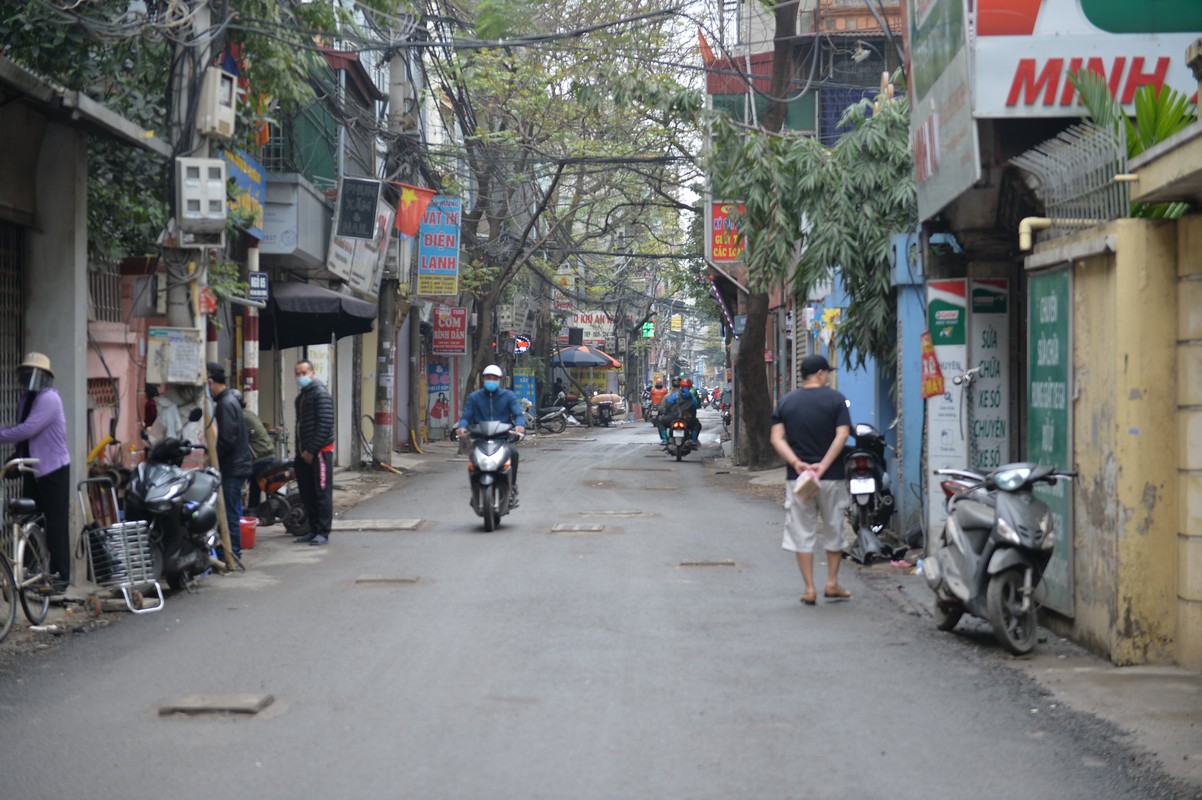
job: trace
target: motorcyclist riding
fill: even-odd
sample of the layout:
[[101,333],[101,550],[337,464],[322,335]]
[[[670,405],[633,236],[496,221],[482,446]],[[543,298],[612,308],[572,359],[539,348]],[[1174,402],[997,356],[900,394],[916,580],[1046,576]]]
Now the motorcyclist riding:
[[675,419],[684,419],[687,423],[694,442],[698,442],[701,429],[700,423],[697,419],[697,401],[690,387],[685,385],[685,381],[691,384],[691,379],[678,380],[674,378],[672,383],[677,386],[665,399],[662,405],[660,419],[661,439],[667,446],[667,430]]
[[[483,369],[483,388],[470,394],[465,402],[462,416],[456,423],[456,436],[463,437],[468,427],[486,421],[498,421],[513,425],[516,433],[520,436],[525,433],[525,416],[518,398],[514,392],[499,385],[504,373],[498,365],[492,364]],[[519,452],[515,447],[512,452],[511,469],[512,480],[510,509],[518,507],[518,478]]]
[[[670,393],[666,390],[657,405],[660,409],[660,413],[655,422],[661,441],[661,445],[666,447],[668,442],[668,428],[672,419],[666,417],[667,411],[667,397]],[[675,392],[679,390],[680,384],[680,377],[674,376],[670,378],[671,388],[671,392]]]

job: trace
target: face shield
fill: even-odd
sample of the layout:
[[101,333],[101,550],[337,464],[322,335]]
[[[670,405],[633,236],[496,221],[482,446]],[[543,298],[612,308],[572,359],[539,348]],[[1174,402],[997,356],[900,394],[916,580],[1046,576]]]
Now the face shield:
[[19,387],[28,391],[35,392],[49,387],[53,385],[53,376],[44,370],[34,367],[20,367],[17,371],[17,378]]

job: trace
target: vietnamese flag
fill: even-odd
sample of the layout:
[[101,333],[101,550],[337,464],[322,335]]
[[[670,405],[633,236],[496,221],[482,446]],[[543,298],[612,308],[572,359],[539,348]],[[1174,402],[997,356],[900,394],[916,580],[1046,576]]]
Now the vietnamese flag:
[[399,183],[401,194],[396,211],[395,222],[395,228],[399,234],[408,238],[415,238],[419,230],[421,220],[428,206],[435,195],[435,190]]

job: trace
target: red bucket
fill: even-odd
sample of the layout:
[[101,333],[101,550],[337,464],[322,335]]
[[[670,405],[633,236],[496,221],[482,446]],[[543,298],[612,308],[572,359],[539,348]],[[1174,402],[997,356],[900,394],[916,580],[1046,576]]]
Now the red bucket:
[[257,525],[258,521],[257,517],[245,517],[240,517],[240,526],[241,546],[243,550],[255,548]]

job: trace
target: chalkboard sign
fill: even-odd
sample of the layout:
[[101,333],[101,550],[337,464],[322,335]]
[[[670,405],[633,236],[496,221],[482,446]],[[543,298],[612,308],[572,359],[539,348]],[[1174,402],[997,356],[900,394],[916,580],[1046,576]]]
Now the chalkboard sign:
[[339,198],[336,235],[342,237],[372,240],[375,234],[376,215],[380,184],[377,180],[344,177],[342,181]]

